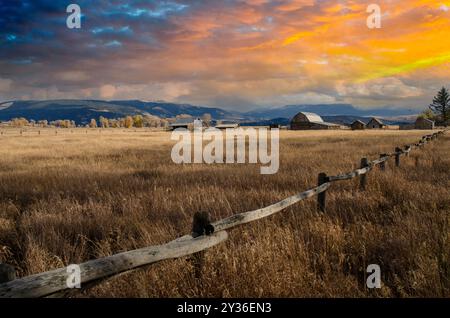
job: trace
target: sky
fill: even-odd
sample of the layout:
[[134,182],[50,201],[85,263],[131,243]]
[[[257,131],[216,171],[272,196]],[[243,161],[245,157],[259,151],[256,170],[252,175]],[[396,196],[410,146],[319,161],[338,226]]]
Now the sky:
[[[139,99],[149,101],[163,101],[218,107],[231,110],[245,110],[294,104],[350,103],[361,108],[394,107],[419,110],[427,107],[435,93],[443,86],[450,87],[450,0],[371,0],[367,1],[289,0],[184,0],[153,1],[135,0],[58,0],[10,1],[0,0],[0,101],[14,100],[73,99]],[[81,7],[81,29],[68,29],[66,7],[73,2]],[[377,4],[381,9],[381,28],[369,28],[367,6]]]

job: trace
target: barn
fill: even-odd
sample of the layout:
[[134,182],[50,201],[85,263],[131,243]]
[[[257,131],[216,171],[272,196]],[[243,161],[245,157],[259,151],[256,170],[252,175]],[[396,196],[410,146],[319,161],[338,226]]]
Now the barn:
[[363,122],[359,120],[355,120],[351,125],[351,129],[354,130],[364,130],[366,128],[366,124]]
[[387,125],[383,123],[380,119],[374,117],[367,123],[366,128],[369,129],[382,129],[387,127]]
[[340,125],[332,123],[324,122],[322,118],[318,115],[314,113],[306,112],[300,112],[294,116],[291,121],[290,126],[291,130],[304,130],[327,129],[340,129],[341,127]]
[[415,122],[414,128],[417,129],[425,129],[429,130],[434,129],[435,124],[434,121],[431,120],[426,118],[420,117],[418,117]]

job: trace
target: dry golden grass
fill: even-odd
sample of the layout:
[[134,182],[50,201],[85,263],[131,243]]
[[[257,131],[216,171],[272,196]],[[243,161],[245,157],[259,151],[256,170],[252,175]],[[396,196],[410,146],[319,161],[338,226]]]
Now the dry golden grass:
[[[0,261],[14,265],[20,277],[123,251],[166,242],[190,232],[192,216],[197,210],[209,211],[214,221],[236,213],[263,207],[314,186],[319,172],[338,174],[357,168],[361,157],[378,158],[379,153],[392,152],[395,147],[418,141],[425,131],[304,131],[282,131],[280,146],[280,169],[276,175],[260,175],[259,165],[175,165],[170,158],[170,133],[152,131],[94,130],[77,129],[62,131],[55,135],[53,130],[25,131],[21,137],[17,131],[9,130],[1,136],[0,181]],[[421,150],[414,150],[409,158],[402,157],[401,168],[394,168],[392,158],[384,173],[376,169],[369,174],[367,192],[359,192],[357,180],[334,183],[327,193],[327,214],[316,213],[316,198],[308,199],[274,216],[232,230],[228,241],[207,251],[205,269],[202,283],[195,282],[190,258],[165,261],[141,270],[112,279],[82,293],[90,297],[198,297],[339,297],[344,296],[367,297],[450,297],[450,158],[450,137],[447,133]],[[365,268],[373,262],[381,266],[383,287],[379,290],[368,290],[365,286]]]

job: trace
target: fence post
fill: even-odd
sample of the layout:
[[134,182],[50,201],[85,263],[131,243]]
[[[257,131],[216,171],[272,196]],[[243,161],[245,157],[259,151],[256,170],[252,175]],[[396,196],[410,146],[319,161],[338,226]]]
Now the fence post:
[[[363,191],[366,189],[367,179],[367,173],[360,175],[360,190]],[[360,168],[365,168],[369,166],[369,162],[367,158],[363,157],[365,158],[361,158],[360,164]]]
[[398,147],[396,147],[395,150],[395,163],[398,168],[400,165],[400,155],[402,151],[402,149]]
[[0,263],[0,284],[8,282],[16,279],[16,275],[14,267],[7,264]]
[[[326,208],[326,191],[324,191],[318,194],[318,210],[321,212],[325,212]],[[328,178],[327,174],[322,172],[323,173],[319,173],[318,178],[318,186],[319,186],[327,182],[328,182],[329,178]]]
[[[209,216],[208,212],[196,212],[193,217],[192,232],[192,238],[198,237],[204,235],[209,235],[213,233],[215,228],[211,225]],[[196,279],[201,279],[202,274],[202,270],[204,262],[204,257],[205,253],[203,250],[199,252],[192,255],[192,259],[194,264],[194,273]]]
[[[384,161],[380,163],[380,170],[384,171],[385,169],[385,167],[386,161]],[[387,154],[382,153],[384,154],[380,154],[379,158],[381,158],[379,159],[383,158],[387,156]]]

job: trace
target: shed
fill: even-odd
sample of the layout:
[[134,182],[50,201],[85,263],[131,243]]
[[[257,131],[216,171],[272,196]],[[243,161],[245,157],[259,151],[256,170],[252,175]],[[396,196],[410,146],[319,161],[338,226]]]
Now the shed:
[[270,129],[281,129],[281,125],[279,124],[277,124],[271,123],[269,126]]
[[194,125],[200,125],[203,127],[207,126],[206,125],[205,122],[198,118],[179,118],[174,122],[169,124],[169,128],[172,130],[174,130],[178,128],[193,129],[194,127]]
[[374,117],[367,123],[366,128],[369,129],[379,129],[386,128],[386,125],[379,119]]
[[228,121],[220,121],[215,127],[215,128],[220,129],[234,129],[239,127],[239,123]]
[[340,125],[332,123],[324,122],[322,118],[318,115],[314,113],[306,112],[300,112],[294,116],[291,121],[290,124],[292,130],[302,130],[325,129],[340,129]]
[[435,123],[435,122],[429,119],[421,117],[418,117],[415,122],[414,128],[417,129],[424,129],[429,130],[434,129]]
[[366,128],[366,124],[363,122],[359,120],[355,120],[351,125],[351,129],[354,130],[364,130]]

